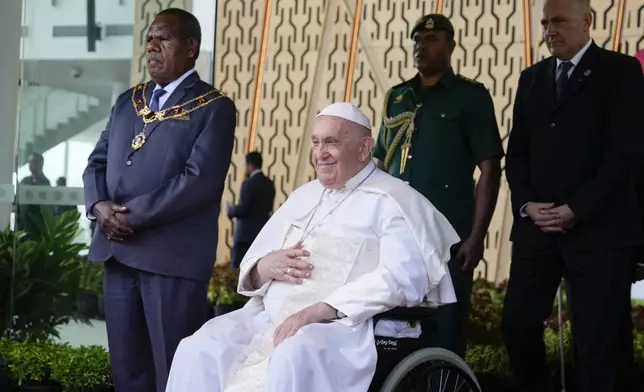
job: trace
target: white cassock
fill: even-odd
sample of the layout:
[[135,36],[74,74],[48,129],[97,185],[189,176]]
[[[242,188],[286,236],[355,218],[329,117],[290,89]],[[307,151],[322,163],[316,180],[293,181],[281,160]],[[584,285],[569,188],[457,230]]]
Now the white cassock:
[[[363,392],[367,391],[375,371],[377,357],[372,316],[399,306],[415,307],[426,300],[437,305],[456,302],[456,298],[446,264],[450,257],[450,246],[460,240],[450,223],[425,198],[403,182],[377,169],[371,163],[339,190],[326,190],[316,179],[297,189],[267,223],[248,251],[240,267],[239,293],[253,297],[242,309],[212,319],[192,336],[183,340],[175,353],[166,392],[261,392]],[[303,245],[310,253],[308,261],[314,265],[312,276],[300,285],[273,280],[255,291],[250,284],[249,273],[260,258],[272,251],[291,246],[301,239],[312,214]],[[287,316],[320,301],[326,302],[347,316],[330,323],[317,323],[306,326],[274,348],[273,333]],[[381,321],[377,327],[378,336],[419,336],[419,326]]]

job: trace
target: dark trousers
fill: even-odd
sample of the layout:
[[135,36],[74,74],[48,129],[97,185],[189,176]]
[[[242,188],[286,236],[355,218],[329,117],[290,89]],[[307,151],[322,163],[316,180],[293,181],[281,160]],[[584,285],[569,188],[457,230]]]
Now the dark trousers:
[[473,281],[473,272],[462,272],[461,265],[457,260],[453,259],[449,261],[448,265],[457,299],[456,303],[445,305],[438,307],[433,322],[436,329],[432,329],[429,322],[422,327],[425,332],[422,337],[424,343],[429,347],[437,347],[446,349],[458,355],[464,359],[466,350],[466,333],[469,317],[470,303]]
[[191,335],[206,322],[208,309],[207,294],[208,283],[154,274],[138,270],[112,260],[105,263],[104,278],[104,294],[106,322],[113,379],[116,392],[164,392],[175,349],[183,338]]
[[240,265],[245,255],[251,246],[252,242],[236,241],[233,246],[231,253],[231,264],[233,268],[239,268]]
[[629,274],[630,252],[626,250],[598,250],[590,252],[581,252],[554,246],[541,249],[527,248],[515,243],[502,320],[504,336],[510,360],[516,380],[522,391],[548,391],[549,374],[545,360],[545,346],[543,338],[543,321],[551,315],[557,289],[565,272],[570,300],[568,307],[574,325],[573,334],[578,392],[609,392],[618,391],[618,367],[629,361],[625,356],[632,352],[632,338],[627,343],[624,332],[630,311],[630,287]]
[[[617,366],[617,371],[616,376],[617,378],[615,390],[618,391],[641,390],[642,385],[638,385],[642,382],[637,379],[637,371],[634,360],[633,327],[633,320],[630,312],[631,308],[631,299],[629,295],[626,305],[630,311],[623,314],[621,320],[617,346],[621,353],[618,359],[624,362]],[[572,309],[572,296],[570,292],[570,285],[565,281],[564,286],[566,294],[566,309]],[[574,322],[570,313],[568,317],[571,324],[570,327],[572,337],[573,351],[576,358],[576,350]],[[583,326],[578,326],[578,328],[583,328]],[[636,390],[636,385],[640,388]],[[633,271],[631,271],[631,276],[633,275]]]

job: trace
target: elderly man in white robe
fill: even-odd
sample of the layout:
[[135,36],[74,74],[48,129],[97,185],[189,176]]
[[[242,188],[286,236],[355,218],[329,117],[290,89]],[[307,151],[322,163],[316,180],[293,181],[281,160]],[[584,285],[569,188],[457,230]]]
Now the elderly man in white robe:
[[[252,298],[242,309],[212,319],[193,335],[181,341],[174,357],[166,392],[228,392],[247,391],[288,392],[366,392],[375,372],[377,357],[372,317],[395,307],[415,307],[427,302],[437,305],[455,302],[456,298],[446,264],[450,257],[450,247],[459,241],[457,234],[442,214],[425,198],[403,182],[377,169],[370,157],[374,143],[368,118],[351,103],[335,103],[323,109],[316,118],[311,133],[317,179],[297,188],[269,220],[250,248],[240,266],[239,293]],[[383,320],[375,328],[375,334],[394,337],[420,335],[419,326]]]

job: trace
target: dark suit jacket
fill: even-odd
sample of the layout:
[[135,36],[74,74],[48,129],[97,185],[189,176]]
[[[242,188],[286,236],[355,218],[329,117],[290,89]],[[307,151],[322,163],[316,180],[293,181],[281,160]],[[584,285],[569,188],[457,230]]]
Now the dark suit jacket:
[[275,189],[273,181],[260,172],[255,174],[244,180],[241,187],[239,204],[230,207],[228,213],[229,218],[237,218],[234,238],[235,242],[239,242],[252,243],[268,220],[273,208],[275,196]]
[[[131,146],[132,140],[143,128],[144,123],[134,110],[131,89],[118,97],[106,127],[89,159],[88,165],[83,175],[86,207],[89,215],[93,205],[100,200],[111,200],[128,208],[127,220],[136,233],[122,242],[112,242],[99,230],[95,231],[89,253],[90,260],[102,262],[113,257],[122,263],[144,271],[171,276],[207,281],[211,275],[216,254],[218,238],[218,218],[225,178],[231,159],[236,119],[236,107],[230,99],[223,97],[189,114],[189,120],[174,119],[148,124],[148,132],[153,131],[142,148],[134,152]],[[185,79],[169,97],[163,108],[183,103],[213,90],[212,86],[200,80],[198,74],[194,73]],[[155,83],[149,82],[146,88],[147,102],[150,102]]]
[[[616,248],[636,246],[642,239],[642,225],[633,184],[633,169],[640,165],[644,156],[643,129],[640,117],[644,82],[641,66],[635,58],[600,48],[593,43],[573,71],[566,89],[559,100],[555,96],[555,74],[556,60],[551,57],[540,62],[522,72],[514,106],[514,122],[509,141],[506,162],[506,173],[511,191],[514,220],[511,238],[515,243],[533,246],[543,246],[555,241],[572,246],[576,249]],[[554,235],[541,232],[530,219],[519,217],[519,209],[528,202],[553,202],[557,205],[567,204],[578,219],[577,225],[565,235]]]

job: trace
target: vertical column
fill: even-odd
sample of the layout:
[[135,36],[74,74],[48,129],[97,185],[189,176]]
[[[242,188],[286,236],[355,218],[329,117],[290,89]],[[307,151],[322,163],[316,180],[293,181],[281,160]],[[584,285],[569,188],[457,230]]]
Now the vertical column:
[[260,53],[256,71],[254,95],[253,104],[251,114],[251,120],[246,151],[251,153],[255,148],[255,142],[257,131],[257,125],[259,117],[259,113],[260,97],[263,85],[263,73],[265,64],[266,52],[268,44],[270,21],[272,6],[272,0],[264,0],[265,4]]
[[348,67],[345,84],[345,89],[344,102],[350,102],[355,64],[357,52],[358,39],[360,30],[360,25],[362,14],[362,0],[356,0],[354,16],[352,28],[352,35],[348,63]]
[[132,85],[134,85],[147,81],[149,77],[146,70],[146,55],[145,51],[147,30],[153,21],[156,14],[162,10],[168,8],[180,8],[192,12],[193,0],[135,0],[135,13],[133,27],[133,52],[131,66],[131,75],[130,80]]
[[619,0],[615,28],[613,35],[613,46],[612,51],[620,51],[621,45],[622,30],[623,26],[624,16],[624,11],[626,0]]
[[15,151],[17,132],[17,117],[20,70],[20,42],[22,31],[22,0],[12,0],[3,5],[0,14],[0,25],[3,31],[4,39],[0,41],[0,71],[0,119],[0,229],[4,229],[9,223],[11,207],[14,198],[13,193],[13,174],[15,166]]

